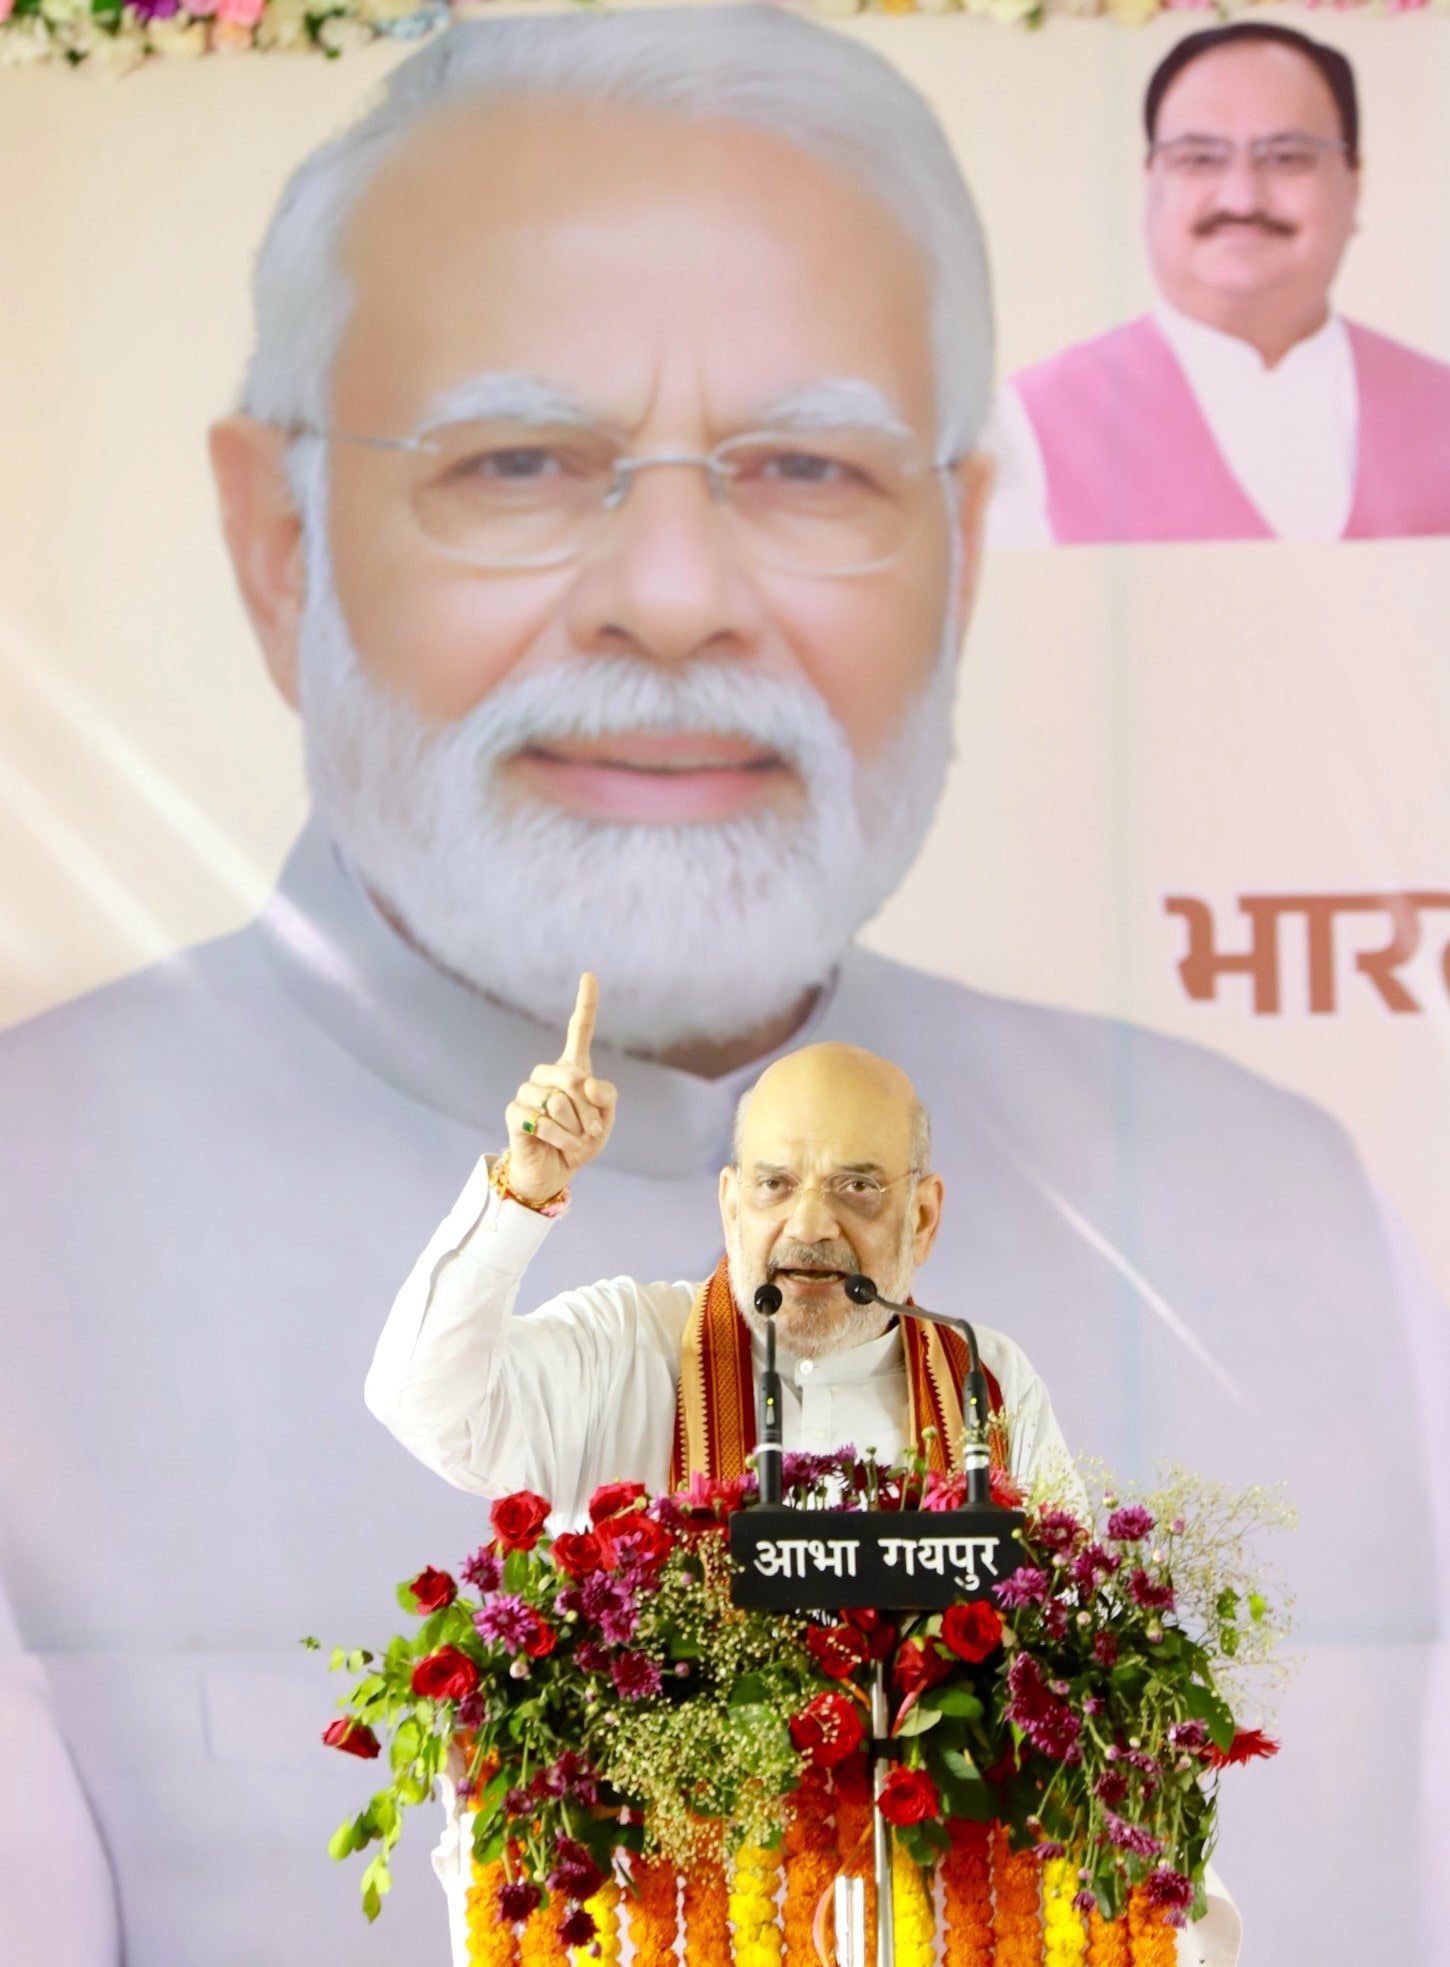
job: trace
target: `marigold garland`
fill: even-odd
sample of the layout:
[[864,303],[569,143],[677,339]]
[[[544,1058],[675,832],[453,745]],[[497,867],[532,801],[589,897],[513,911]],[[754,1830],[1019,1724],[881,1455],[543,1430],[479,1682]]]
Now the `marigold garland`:
[[1087,1936],[1082,1917],[1072,1904],[1077,1887],[1076,1866],[1066,1856],[1047,1860],[1042,1866],[1042,1918],[1045,1967],[1080,1967],[1087,1956]]
[[1131,1967],[1131,1953],[1128,1927],[1126,1918],[1107,1922],[1095,1909],[1088,1916],[1086,1967]]
[[831,1785],[825,1773],[811,1767],[798,1788],[784,1838],[785,1889],[781,1910],[785,1967],[819,1967],[814,1940],[814,1925],[823,1895],[829,1892],[838,1870],[836,1850],[837,1834]]
[[633,1951],[635,1967],[676,1967],[675,1945],[678,1931],[677,1878],[674,1866],[662,1860],[636,1861],[632,1868],[633,1889],[628,1901],[628,1929]]
[[731,1967],[730,1890],[723,1866],[715,1859],[701,1859],[683,1874],[682,1908],[683,1914],[685,1967]]
[[562,1903],[555,1897],[549,1903],[536,1908],[523,1925],[518,1938],[518,1967],[561,1967],[567,1956],[566,1948],[560,1939],[558,1930],[563,1911]]
[[775,1906],[783,1869],[780,1852],[747,1845],[738,1853],[729,1901],[729,1914],[734,1934],[734,1959],[737,1967],[781,1967],[781,1929]]
[[571,1957],[575,1967],[592,1967],[597,1960],[599,1967],[615,1967],[621,1956],[621,1943],[619,1913],[620,1887],[611,1878],[584,1905],[595,1924],[596,1931],[594,1941],[574,1950]]
[[896,1959],[900,1967],[932,1967],[935,1954],[935,1914],[931,1893],[921,1870],[897,1840],[893,1838],[891,1862],[893,1927]]
[[1005,1830],[996,1826],[993,1837],[993,1869],[996,1891],[995,1921],[996,1967],[1042,1967],[1043,1953],[1039,1898],[1039,1862],[1030,1851],[1012,1853]]
[[944,1928],[943,1967],[994,1967],[995,1951],[992,1916],[991,1859],[991,1835],[987,1824],[952,1819],[947,1826],[952,1846],[941,1862]]
[[497,1905],[498,1892],[506,1877],[502,1861],[481,1865],[475,1862],[472,1868],[472,1880],[466,1892],[466,1924],[470,1967],[518,1967],[519,1953],[517,1933],[512,1923],[499,1919]]
[[1167,1924],[1163,1914],[1150,1905],[1142,1888],[1134,1887],[1129,1893],[1127,1919],[1133,1967],[1175,1967],[1177,1952],[1177,1930]]

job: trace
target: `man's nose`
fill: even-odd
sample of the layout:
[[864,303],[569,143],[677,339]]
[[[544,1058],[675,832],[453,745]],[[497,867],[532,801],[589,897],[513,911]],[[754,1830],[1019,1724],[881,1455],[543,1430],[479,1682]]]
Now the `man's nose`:
[[1247,148],[1239,148],[1224,166],[1217,187],[1217,203],[1219,208],[1238,216],[1251,214],[1261,207],[1263,190],[1260,172]]
[[792,1240],[804,1244],[822,1243],[839,1239],[841,1232],[840,1226],[820,1188],[813,1184],[803,1184],[796,1192],[791,1213],[784,1227],[786,1235]]
[[663,662],[682,662],[700,655],[746,654],[756,645],[762,624],[760,598],[724,505],[714,495],[706,469],[697,463],[649,462],[631,473],[620,502],[604,517],[599,536],[572,586],[570,627],[577,643],[589,650],[636,653]]

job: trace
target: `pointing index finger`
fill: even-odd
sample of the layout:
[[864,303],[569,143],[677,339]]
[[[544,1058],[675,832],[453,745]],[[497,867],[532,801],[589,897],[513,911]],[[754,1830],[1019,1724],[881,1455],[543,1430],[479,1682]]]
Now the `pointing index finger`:
[[569,1023],[562,1061],[588,1073],[591,1065],[590,1050],[597,1016],[598,1000],[598,983],[593,973],[586,972],[581,976],[575,1007]]

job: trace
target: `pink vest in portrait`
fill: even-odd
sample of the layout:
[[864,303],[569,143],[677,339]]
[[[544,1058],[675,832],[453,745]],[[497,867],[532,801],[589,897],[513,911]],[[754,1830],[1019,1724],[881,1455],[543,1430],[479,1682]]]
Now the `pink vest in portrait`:
[[[1267,539],[1269,529],[1228,468],[1168,342],[1149,316],[1070,348],[1012,378],[1037,436],[1046,469],[1049,518],[1055,539],[1064,543]],[[1358,393],[1358,449],[1355,490],[1345,538],[1450,534],[1450,366],[1348,322]]]

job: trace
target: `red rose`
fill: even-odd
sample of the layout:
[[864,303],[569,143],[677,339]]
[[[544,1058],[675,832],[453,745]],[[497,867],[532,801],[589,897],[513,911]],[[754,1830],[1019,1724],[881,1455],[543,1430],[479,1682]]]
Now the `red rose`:
[[491,1520],[499,1543],[503,1550],[532,1550],[537,1543],[551,1509],[548,1501],[534,1492],[520,1491],[498,1500],[492,1507]]
[[887,1774],[878,1803],[882,1816],[893,1826],[906,1826],[938,1817],[941,1812],[936,1784],[925,1770],[907,1768],[898,1764]]
[[888,1657],[896,1638],[896,1627],[894,1622],[876,1607],[847,1608],[841,1613],[844,1621],[867,1638],[871,1658],[878,1660]]
[[798,1750],[807,1755],[814,1766],[824,1768],[834,1767],[855,1751],[865,1739],[865,1728],[857,1705],[839,1693],[825,1692],[815,1697],[789,1724],[792,1741]]
[[479,1670],[472,1660],[454,1646],[448,1645],[427,1656],[415,1665],[411,1679],[412,1690],[419,1695],[438,1700],[460,1701],[476,1690],[480,1678]]
[[457,1595],[457,1585],[448,1573],[428,1566],[410,1582],[410,1587],[419,1613],[430,1614],[452,1603]]
[[532,1658],[543,1658],[554,1650],[558,1641],[558,1632],[535,1612],[533,1631],[521,1641],[522,1652]]
[[655,1520],[638,1510],[600,1520],[593,1533],[600,1550],[604,1568],[611,1571],[617,1570],[625,1556],[647,1565],[661,1565],[674,1545],[674,1538]]
[[941,1642],[959,1658],[970,1663],[981,1663],[1000,1646],[1003,1628],[1001,1618],[988,1602],[952,1605],[944,1614],[941,1635]]
[[596,1525],[627,1510],[647,1496],[647,1490],[644,1484],[637,1482],[616,1482],[600,1486],[591,1496],[588,1507],[591,1521]]
[[845,1680],[869,1655],[867,1639],[850,1625],[827,1628],[810,1627],[805,1638],[808,1649],[822,1672],[832,1680]]
[[931,1639],[922,1641],[912,1640],[904,1642],[897,1650],[892,1670],[892,1683],[906,1695],[918,1695],[945,1679],[951,1670],[951,1662]]
[[331,1723],[324,1731],[321,1738],[325,1745],[365,1759],[375,1759],[380,1754],[380,1745],[371,1727],[350,1718],[339,1718]]
[[580,1581],[598,1571],[604,1561],[598,1538],[592,1532],[580,1533],[564,1532],[555,1539],[552,1546],[552,1555],[557,1566],[575,1581]]

